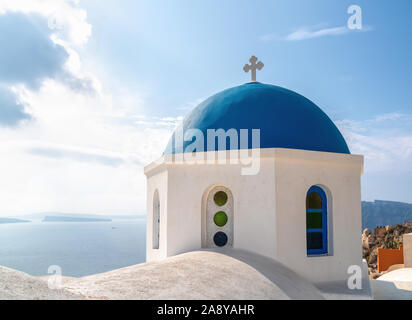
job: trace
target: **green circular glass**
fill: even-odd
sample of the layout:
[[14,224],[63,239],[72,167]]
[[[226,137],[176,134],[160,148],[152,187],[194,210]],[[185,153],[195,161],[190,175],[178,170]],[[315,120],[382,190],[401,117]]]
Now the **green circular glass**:
[[214,201],[216,205],[221,206],[225,205],[228,199],[228,198],[227,194],[223,191],[218,191],[214,196]]
[[214,216],[214,221],[217,226],[222,227],[227,224],[228,218],[225,212],[221,211],[218,211]]

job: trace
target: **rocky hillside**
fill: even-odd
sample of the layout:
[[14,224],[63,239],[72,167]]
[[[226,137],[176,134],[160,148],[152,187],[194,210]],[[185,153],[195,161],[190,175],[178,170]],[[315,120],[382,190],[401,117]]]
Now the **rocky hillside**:
[[369,228],[364,229],[362,236],[363,257],[368,263],[371,272],[376,272],[377,262],[377,248],[384,248],[397,249],[399,245],[403,243],[403,234],[412,233],[412,220],[403,224],[398,224],[394,226],[388,226],[380,228],[375,228],[373,233]]
[[401,224],[412,220],[412,204],[404,203],[400,202],[390,201],[375,200],[374,202],[370,202],[362,201],[362,229],[368,228],[372,230],[373,229],[378,226],[382,226],[391,225]]

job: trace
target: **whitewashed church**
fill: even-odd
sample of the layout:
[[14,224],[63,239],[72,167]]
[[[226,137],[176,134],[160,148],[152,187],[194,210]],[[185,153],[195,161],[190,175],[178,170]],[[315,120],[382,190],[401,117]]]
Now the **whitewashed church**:
[[[147,262],[154,261],[185,252],[202,248],[240,248],[275,259],[312,282],[336,281],[347,279],[349,265],[362,265],[361,239],[361,176],[363,172],[363,156],[352,155],[340,131],[323,111],[311,101],[295,92],[277,86],[256,82],[256,69],[260,70],[264,66],[253,56],[243,70],[252,72],[252,82],[222,91],[205,100],[190,113],[173,135],[162,157],[144,168],[147,179]],[[209,133],[218,133],[226,133],[223,139]]]

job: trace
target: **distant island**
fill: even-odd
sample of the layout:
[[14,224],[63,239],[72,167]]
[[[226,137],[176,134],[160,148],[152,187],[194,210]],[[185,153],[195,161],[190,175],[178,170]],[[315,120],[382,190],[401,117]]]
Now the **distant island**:
[[30,220],[26,220],[13,218],[1,218],[0,216],[0,224],[17,223],[24,223],[31,222]]
[[378,226],[384,226],[388,225],[393,226],[397,224],[402,224],[409,221],[412,221],[412,204],[404,203],[400,202],[390,201],[375,200],[374,202],[370,202],[362,201],[362,229],[368,228],[372,230]]
[[59,216],[45,216],[42,222],[108,222],[112,221],[111,219],[97,218],[85,218],[77,217]]
[[22,215],[17,217],[22,219],[43,220],[46,216],[59,217],[81,218],[94,219],[105,219],[118,220],[141,219],[145,219],[146,215],[141,214],[127,215],[113,215],[91,214],[72,213],[68,212],[60,212],[54,211],[56,212],[41,212]]

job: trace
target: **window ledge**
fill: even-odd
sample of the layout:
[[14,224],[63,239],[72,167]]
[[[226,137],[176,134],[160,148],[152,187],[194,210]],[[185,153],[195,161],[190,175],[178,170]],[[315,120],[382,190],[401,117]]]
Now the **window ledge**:
[[307,255],[308,259],[309,258],[324,257],[333,256],[333,255],[326,253],[324,254],[317,254]]

